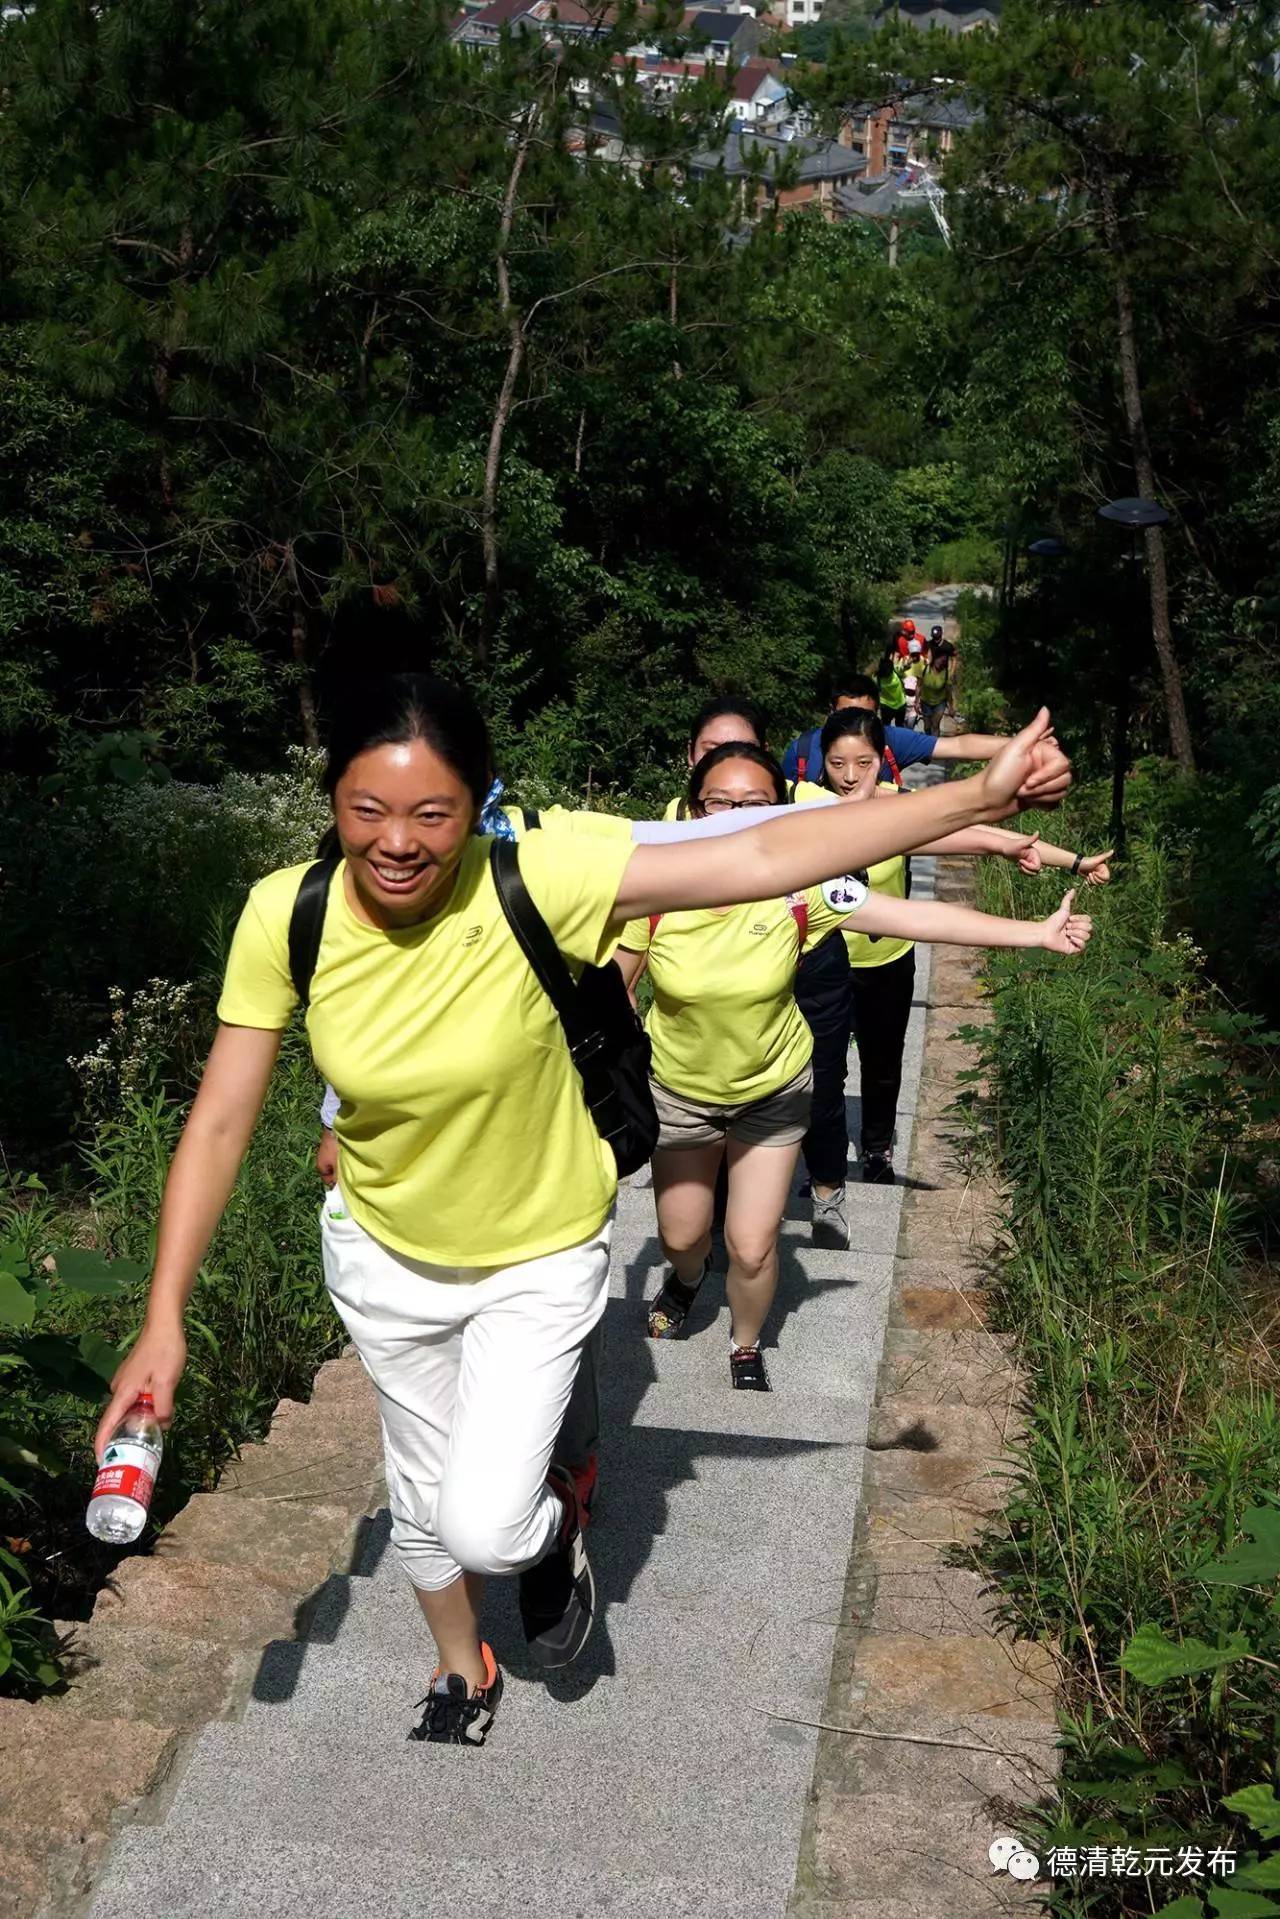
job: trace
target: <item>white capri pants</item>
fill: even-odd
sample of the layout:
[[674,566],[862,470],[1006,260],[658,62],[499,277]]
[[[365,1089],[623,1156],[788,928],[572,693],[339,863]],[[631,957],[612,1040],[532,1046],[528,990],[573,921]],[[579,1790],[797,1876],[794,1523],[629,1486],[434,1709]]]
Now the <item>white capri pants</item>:
[[603,1314],[607,1297],[612,1217],[586,1242],[506,1268],[451,1268],[412,1260],[375,1240],[346,1211],[335,1186],[321,1208],[325,1283],[379,1395],[394,1545],[413,1585],[429,1592],[449,1586],[461,1573],[510,1574],[538,1561],[548,1551],[562,1517],[562,1503],[544,1481],[571,1393],[583,1343]]

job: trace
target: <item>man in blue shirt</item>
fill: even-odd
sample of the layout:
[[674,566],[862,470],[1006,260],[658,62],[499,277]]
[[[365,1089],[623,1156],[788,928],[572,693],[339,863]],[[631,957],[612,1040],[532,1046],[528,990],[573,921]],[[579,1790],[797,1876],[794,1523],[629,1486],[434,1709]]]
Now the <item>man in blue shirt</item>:
[[[894,725],[885,725],[888,764],[896,779],[907,766],[920,762],[987,761],[1004,742],[1003,736],[968,733],[941,738]],[[821,726],[800,735],[788,746],[781,760],[787,780],[819,781],[822,775]],[[877,712],[879,703],[876,683],[867,675],[853,675],[838,681],[832,696],[832,712],[855,706]]]

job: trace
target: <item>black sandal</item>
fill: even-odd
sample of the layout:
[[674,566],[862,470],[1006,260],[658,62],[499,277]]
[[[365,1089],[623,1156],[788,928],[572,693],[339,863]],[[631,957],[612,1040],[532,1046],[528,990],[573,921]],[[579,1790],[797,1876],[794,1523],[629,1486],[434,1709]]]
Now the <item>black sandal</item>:
[[670,1340],[680,1336],[701,1286],[710,1269],[711,1261],[708,1256],[698,1282],[692,1288],[680,1280],[673,1270],[669,1271],[659,1292],[648,1306],[648,1337],[657,1340]]

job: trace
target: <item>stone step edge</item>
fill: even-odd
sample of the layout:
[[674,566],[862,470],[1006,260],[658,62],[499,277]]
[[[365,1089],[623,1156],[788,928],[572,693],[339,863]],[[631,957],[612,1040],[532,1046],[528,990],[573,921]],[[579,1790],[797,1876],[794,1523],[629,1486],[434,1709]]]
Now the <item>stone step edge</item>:
[[[928,1190],[908,1189],[902,1214],[886,1336],[873,1401],[868,1469],[851,1558],[789,1919],[840,1919],[858,1897],[857,1860],[847,1876],[833,1869],[821,1828],[873,1793],[882,1755],[908,1752],[899,1739],[918,1733],[930,1801],[941,1806],[971,1798],[972,1749],[946,1743],[948,1725],[958,1722],[995,1748],[1019,1735],[1033,1739],[1037,1762],[1023,1777],[1024,1791],[1051,1794],[1059,1766],[1055,1710],[1060,1668],[1056,1647],[1011,1639],[999,1629],[998,1597],[971,1552],[967,1568],[958,1552],[998,1521],[1016,1465],[1024,1382],[1011,1340],[988,1333],[985,1271],[999,1242],[1000,1187],[990,1176],[974,1176],[947,1147],[946,1105],[963,1089],[954,1076],[974,1063],[957,1031],[977,1022],[977,956],[950,949],[946,966],[933,968],[928,995],[924,1064],[916,1106],[927,1119],[916,1130],[909,1162],[911,1177],[928,1179]],[[881,1909],[890,1910],[896,1888],[909,1911],[920,1897],[918,1872],[904,1865],[900,1882],[877,1887]],[[895,1377],[905,1350],[921,1361],[929,1377],[930,1397]],[[975,1915],[1008,1909],[996,1883],[976,1889]],[[981,1365],[995,1404],[973,1404],[974,1364]],[[931,1261],[938,1268],[933,1285],[910,1283]],[[967,897],[948,877],[938,897]],[[850,1768],[858,1789],[848,1796]]]
[[381,1444],[372,1386],[352,1349],[318,1368],[309,1402],[280,1401],[265,1441],[243,1448],[222,1474],[231,1483],[241,1460],[290,1462],[342,1452],[342,1485],[336,1497],[330,1486],[278,1498],[224,1488],[196,1495],[164,1528],[152,1553],[124,1559],[99,1595],[89,1622],[58,1622],[59,1648],[69,1667],[66,1691],[36,1701],[0,1701],[0,1874],[14,1919],[68,1919],[82,1911],[115,1835],[139,1817],[161,1819],[203,1724],[242,1713],[263,1647],[284,1636],[303,1636],[319,1593],[335,1572],[349,1572],[358,1561],[371,1515],[382,1502]]

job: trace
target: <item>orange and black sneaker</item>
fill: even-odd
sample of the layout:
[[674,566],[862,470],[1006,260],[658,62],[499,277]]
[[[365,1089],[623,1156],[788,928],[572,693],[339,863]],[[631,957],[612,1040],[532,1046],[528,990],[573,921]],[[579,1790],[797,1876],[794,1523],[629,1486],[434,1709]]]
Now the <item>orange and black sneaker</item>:
[[410,1741],[483,1746],[491,1728],[503,1690],[503,1676],[487,1643],[482,1642],[480,1647],[485,1666],[485,1682],[473,1692],[462,1675],[435,1670],[427,1695],[417,1705],[425,1708],[421,1723],[407,1734]]
[[593,1625],[596,1589],[583,1538],[583,1522],[574,1475],[554,1463],[547,1472],[547,1484],[563,1503],[563,1518],[547,1555],[519,1575],[519,1602],[522,1621],[531,1654],[544,1668],[555,1669],[571,1663],[581,1651]]

